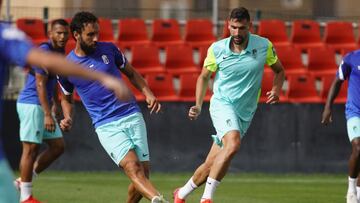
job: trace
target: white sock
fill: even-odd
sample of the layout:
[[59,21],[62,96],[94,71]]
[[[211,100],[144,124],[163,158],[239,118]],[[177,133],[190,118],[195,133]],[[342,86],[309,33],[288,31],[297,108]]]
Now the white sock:
[[170,203],[168,201],[164,199],[162,195],[158,195],[160,196],[154,196],[151,201],[151,203]]
[[357,182],[357,178],[354,178],[348,177],[348,193],[355,193],[356,195],[356,188]]
[[20,185],[20,201],[24,201],[28,199],[31,196],[32,192],[32,182],[21,182]]
[[357,198],[359,202],[360,200],[360,186],[357,186],[356,188],[357,194]]
[[220,181],[218,181],[209,177],[208,176],[206,183],[205,189],[203,195],[201,199],[212,199],[217,186],[220,184]]
[[198,187],[195,183],[194,184],[193,178],[192,176],[188,181],[183,187],[179,189],[178,196],[180,199],[184,199],[193,191]]

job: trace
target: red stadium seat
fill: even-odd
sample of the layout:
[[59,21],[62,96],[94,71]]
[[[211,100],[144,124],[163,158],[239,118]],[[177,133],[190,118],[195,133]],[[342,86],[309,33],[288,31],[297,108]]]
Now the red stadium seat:
[[210,46],[203,46],[199,48],[199,62],[198,66],[202,69],[203,68],[204,60],[206,59],[207,55],[207,51],[209,47]]
[[307,68],[303,65],[301,57],[301,51],[298,49],[291,46],[280,46],[276,48],[276,52],[283,66],[284,66],[285,72],[287,75],[292,74],[303,74],[307,73]]
[[[181,74],[180,77],[180,81],[179,96],[181,101],[193,101],[193,103],[196,99],[195,95],[197,79],[199,75],[197,74]],[[207,88],[206,94],[204,98],[204,101],[210,101],[211,95],[212,95],[210,90],[208,89]]]
[[165,51],[166,53],[165,68],[167,72],[172,74],[175,75],[179,75],[183,73],[199,73],[200,69],[196,66],[193,60],[193,54],[192,49],[190,46],[184,45],[175,45],[171,46],[167,46]]
[[356,43],[352,24],[351,22],[334,21],[332,22],[327,22],[325,28],[324,38],[324,42],[331,48],[335,50],[336,52],[340,52],[342,48],[343,49],[352,49],[354,50],[358,47]]
[[303,51],[307,51],[307,49],[312,48],[323,47],[326,45],[321,41],[320,32],[320,27],[318,22],[310,20],[294,20],[292,26],[292,30],[290,40],[294,45],[295,47],[299,48]]
[[157,46],[161,48],[165,48],[165,46],[172,45],[177,45],[182,44],[184,43],[181,38],[180,34],[180,30],[178,21],[174,19],[156,19],[153,21],[152,28],[152,35],[151,42],[155,44]]
[[74,39],[70,39],[70,37],[66,45],[65,49],[65,53],[66,55],[70,53],[74,48],[75,50],[76,45],[76,41]]
[[43,21],[41,20],[43,19],[31,18],[20,18],[16,20],[16,22],[17,28],[23,31],[32,39],[33,43],[38,45],[44,42],[48,41],[47,34],[46,36],[45,30],[45,26]]
[[104,18],[100,18],[98,19],[99,23],[99,28],[100,26],[99,33],[99,41],[108,42],[110,42],[115,43],[114,34],[113,30],[112,25],[111,19]]
[[172,75],[168,74],[159,75],[157,74],[147,74],[145,78],[150,88],[159,101],[176,101],[180,100],[176,93],[173,84],[173,80]]
[[222,37],[220,38],[226,38],[230,36],[230,32],[228,26],[228,20],[225,20],[224,23]]
[[76,101],[80,102],[81,100],[81,99],[76,90],[77,89],[74,90],[72,96],[73,94],[73,100]]
[[207,19],[190,19],[186,21],[185,30],[185,35],[184,42],[188,44],[194,48],[198,48],[202,46],[211,46],[209,45],[217,39],[213,33],[213,25],[211,21]]
[[351,48],[342,48],[340,52],[341,56],[345,56],[346,54],[356,50],[357,49]]
[[142,45],[134,46],[131,48],[132,52],[132,56],[131,63],[140,74],[158,73],[165,73],[165,68],[160,64],[159,57],[159,51],[157,47],[149,44],[147,45]]
[[135,19],[120,19],[118,23],[119,33],[117,40],[117,45],[123,49],[129,49],[132,47],[130,46],[139,45],[143,45],[151,43],[148,37],[145,23],[143,19],[137,19],[133,18]]
[[[264,71],[262,79],[261,88],[261,92],[259,100],[259,102],[264,103],[267,101],[267,97],[266,93],[269,91],[271,91],[273,85],[274,73],[271,71]],[[282,91],[280,95],[280,102],[286,102],[287,100],[287,99]]]
[[323,102],[321,98],[318,94],[316,90],[314,77],[311,76],[306,74],[293,74],[288,77],[288,81],[289,87],[287,92],[286,93],[289,102],[296,103],[318,103]]
[[[320,93],[321,99],[322,97],[323,102],[326,102],[330,88],[335,77],[336,77],[335,74],[324,74],[320,76],[320,78],[322,83],[322,87]],[[334,101],[334,103],[346,103],[347,97],[347,90],[348,84],[347,80],[343,82],[343,83],[339,93]]]
[[308,70],[313,76],[317,77],[320,75],[325,74],[329,74],[327,73],[333,74],[335,73],[337,69],[337,65],[335,60],[335,56],[334,51],[324,47],[322,48],[313,48],[309,49],[308,54]]
[[274,20],[260,20],[259,22],[258,33],[260,36],[268,38],[273,44],[275,48],[277,48],[281,46],[290,46],[291,44],[288,39],[286,31],[286,27],[284,21],[276,19],[272,19]]

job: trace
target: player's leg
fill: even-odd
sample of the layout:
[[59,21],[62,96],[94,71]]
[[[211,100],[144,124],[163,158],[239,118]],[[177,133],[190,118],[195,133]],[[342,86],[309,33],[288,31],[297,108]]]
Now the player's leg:
[[347,130],[349,138],[351,141],[352,147],[352,151],[349,160],[349,175],[348,182],[347,201],[349,203],[357,203],[357,199],[356,186],[358,180],[358,176],[360,169],[360,160],[359,162],[360,156],[360,118],[358,117],[353,117],[347,120]]
[[17,192],[13,184],[12,183],[13,175],[10,168],[9,167],[7,162],[4,157],[3,159],[0,160],[0,203],[18,203],[19,201],[19,197]]
[[20,121],[20,141],[22,142],[22,146],[23,150],[20,162],[20,200],[25,203],[27,200],[36,202],[38,200],[33,200],[32,195],[32,189],[33,169],[34,163],[36,159],[38,152],[39,146],[42,142],[44,128],[43,119],[43,113],[40,105],[27,104],[17,103],[17,109]]
[[65,143],[59,126],[56,122],[55,125],[55,131],[53,132],[44,131],[43,140],[47,145],[48,147],[38,156],[36,161],[34,164],[34,173],[38,174],[44,170],[54,161],[61,155],[64,153]]
[[[131,183],[128,188],[128,196],[127,203],[138,203],[142,198],[142,196],[140,192],[136,190],[136,189],[133,183]],[[142,166],[144,170],[145,175],[149,180],[149,162],[147,161],[143,162],[142,161]]]
[[186,184],[180,188],[176,189],[174,192],[174,203],[180,203],[184,202],[188,195],[190,195],[195,189],[203,184],[207,179],[210,172],[210,170],[217,155],[221,149],[218,145],[214,142],[210,150],[204,163],[201,164],[195,171],[192,177],[188,180]]
[[49,167],[51,163],[56,160],[59,156],[63,154],[65,145],[64,140],[63,138],[58,138],[54,139],[50,139],[44,140],[47,144],[48,146],[45,150],[41,152],[37,158],[35,163],[34,164],[34,172],[37,174],[41,173],[44,170]]

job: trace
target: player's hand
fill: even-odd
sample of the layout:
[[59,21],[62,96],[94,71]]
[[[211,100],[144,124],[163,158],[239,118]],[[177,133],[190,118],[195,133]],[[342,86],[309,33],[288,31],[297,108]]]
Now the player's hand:
[[128,88],[125,83],[114,77],[106,75],[105,74],[101,82],[105,87],[113,91],[118,98],[119,99],[123,101],[127,101],[131,100],[132,96],[131,92]]
[[61,130],[65,131],[69,131],[71,129],[72,125],[72,121],[71,117],[67,117],[69,118],[65,118],[60,121],[60,126]]
[[332,122],[332,113],[330,108],[325,108],[322,114],[322,119],[321,123],[325,125],[326,125]]
[[50,115],[45,115],[44,118],[44,124],[45,130],[49,131],[50,132],[54,132],[55,130],[55,122],[52,116]]
[[270,91],[266,93],[267,97],[267,99],[266,103],[269,104],[274,104],[279,102],[279,94],[275,91],[271,90],[273,91]]
[[161,109],[161,105],[154,95],[151,95],[146,97],[146,101],[148,105],[147,106],[149,110],[150,108],[150,114],[152,114],[152,112],[158,113]]
[[199,115],[200,115],[201,111],[201,107],[197,106],[192,106],[189,110],[188,116],[190,120],[196,120]]

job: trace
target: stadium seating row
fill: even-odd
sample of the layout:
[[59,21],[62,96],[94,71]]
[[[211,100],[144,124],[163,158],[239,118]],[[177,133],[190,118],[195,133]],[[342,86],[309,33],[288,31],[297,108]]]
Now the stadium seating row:
[[[190,19],[186,21],[184,38],[182,38],[180,32],[180,27],[178,21],[174,19],[154,19],[152,25],[152,35],[149,40],[145,22],[143,19],[122,19],[118,21],[118,27],[119,33],[117,39],[114,38],[114,34],[111,19],[101,18],[99,20],[100,28],[100,40],[114,42],[121,48],[129,49],[135,45],[153,44],[160,48],[170,45],[187,44],[196,49],[210,44],[217,39],[213,32],[213,25],[211,21],[207,19]],[[309,20],[296,20],[292,22],[290,39],[288,37],[285,22],[277,18],[272,20],[260,20],[258,24],[257,34],[268,38],[274,43],[275,47],[286,46],[292,45],[305,52],[310,48],[327,46],[337,52],[353,50],[359,48],[360,40],[356,43],[352,22],[335,21],[327,22],[325,26],[323,39],[321,38],[320,29],[320,25],[317,21]],[[16,21],[17,26],[24,31],[37,43],[43,42],[46,38],[44,23],[41,19],[27,18],[21,18]],[[229,36],[229,31],[225,22],[222,38]],[[68,44],[70,50],[74,45],[74,42],[72,38]]]
[[[335,76],[334,74],[324,74],[320,76],[318,81],[313,75],[298,73],[300,74],[292,74],[287,77],[287,87],[284,88],[280,96],[280,102],[285,103],[325,103],[332,82]],[[144,76],[149,86],[160,101],[178,101],[195,102],[195,91],[198,74],[186,73],[181,75],[176,79],[170,74],[151,74]],[[269,71],[265,71],[263,77],[259,102],[262,103],[266,102],[267,98],[266,93],[271,90],[273,82],[273,73]],[[345,103],[347,96],[347,82],[345,81],[334,103]],[[144,101],[144,96],[125,78],[123,78],[132,91],[138,101]],[[208,89],[204,100],[209,101],[212,93]],[[76,94],[74,94],[74,98],[76,101],[80,101],[80,97]],[[179,85],[173,82],[179,79]]]

